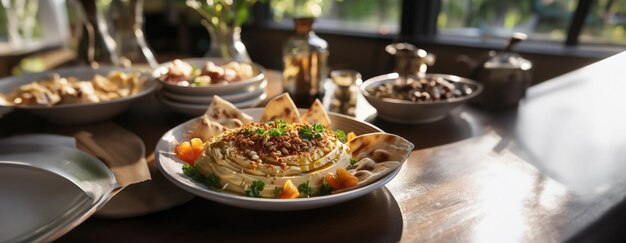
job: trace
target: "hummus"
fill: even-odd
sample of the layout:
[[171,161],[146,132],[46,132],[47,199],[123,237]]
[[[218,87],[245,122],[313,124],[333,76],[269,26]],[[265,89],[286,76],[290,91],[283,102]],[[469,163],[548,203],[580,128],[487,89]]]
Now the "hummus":
[[195,169],[204,176],[215,176],[219,178],[222,189],[243,195],[254,181],[262,181],[265,185],[260,193],[261,197],[275,197],[274,188],[282,188],[286,180],[290,180],[296,186],[307,183],[313,192],[317,192],[322,185],[324,175],[334,171],[339,167],[347,168],[350,164],[351,155],[350,149],[337,138],[333,132],[325,129],[320,124],[296,123],[288,123],[281,121],[272,121],[261,123],[249,123],[241,127],[228,130],[208,141],[201,156],[195,161]]

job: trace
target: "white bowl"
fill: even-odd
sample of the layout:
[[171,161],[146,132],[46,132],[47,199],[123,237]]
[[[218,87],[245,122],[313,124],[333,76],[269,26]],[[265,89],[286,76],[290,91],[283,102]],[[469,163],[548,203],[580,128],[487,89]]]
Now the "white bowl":
[[[163,88],[160,92],[164,97],[172,101],[177,102],[191,104],[202,104],[207,105],[211,103],[213,95],[204,96],[188,95],[173,93]],[[221,98],[232,103],[237,103],[256,98],[260,96],[265,93],[265,89],[267,86],[268,81],[262,81],[259,86],[250,86],[255,88],[252,91],[240,93],[225,95],[220,95]]]
[[400,76],[396,73],[392,73],[374,77],[367,80],[360,86],[360,90],[366,99],[377,111],[377,116],[385,120],[398,123],[409,124],[424,123],[436,121],[443,118],[453,109],[475,97],[482,91],[483,87],[482,85],[472,80],[452,75],[442,74],[426,74],[426,77],[443,77],[448,81],[454,83],[463,83],[469,85],[472,89],[472,93],[468,95],[461,97],[438,101],[431,101],[417,102],[386,98],[379,98],[367,92],[367,87],[377,86],[389,82],[395,81]]
[[138,93],[133,95],[117,99],[95,103],[63,104],[49,107],[33,106],[10,106],[15,109],[23,110],[47,120],[53,123],[67,125],[86,124],[109,119],[119,114],[129,108],[137,99],[146,95],[154,91],[159,85],[147,74],[135,69],[129,69],[113,67],[107,67],[96,69],[89,67],[77,67],[75,68],[70,68],[54,70],[38,73],[0,79],[0,93],[7,94],[13,91],[22,85],[35,81],[43,80],[54,74],[58,74],[62,77],[72,76],[82,80],[91,80],[95,74],[106,75],[112,71],[119,71],[127,73],[134,72],[140,74],[140,79],[144,79],[142,90]]
[[[208,110],[209,104],[191,104],[178,102],[170,100],[160,93],[157,93],[157,98],[164,104],[169,108],[180,113],[193,116],[199,116],[203,114]],[[254,107],[261,103],[268,95],[264,92],[259,96],[255,98],[232,104],[241,109],[244,108],[249,108]]]
[[[239,81],[230,83],[214,84],[203,86],[198,86],[196,87],[175,85],[164,81],[160,79],[161,74],[166,73],[171,62],[167,62],[159,65],[153,72],[153,77],[160,82],[165,90],[180,94],[209,96],[216,95],[224,95],[248,92],[253,90],[255,86],[257,86],[265,80],[265,69],[257,63],[251,63],[255,76],[249,79]],[[191,59],[180,59],[197,68],[202,68],[208,61],[212,61],[217,65],[223,65],[228,63],[222,59],[210,58],[193,58]]]

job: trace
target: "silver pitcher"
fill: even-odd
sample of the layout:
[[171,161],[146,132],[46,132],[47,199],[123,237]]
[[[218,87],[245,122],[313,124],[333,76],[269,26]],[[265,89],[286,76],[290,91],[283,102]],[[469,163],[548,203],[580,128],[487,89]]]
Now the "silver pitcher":
[[517,106],[520,100],[525,97],[527,88],[530,86],[532,78],[532,62],[511,51],[513,45],[527,38],[525,34],[517,33],[512,36],[507,45],[501,52],[490,51],[487,56],[478,62],[469,60],[467,57],[460,57],[459,60],[469,65],[473,70],[470,77],[484,85],[484,91],[473,102],[487,108],[495,109],[511,107]]

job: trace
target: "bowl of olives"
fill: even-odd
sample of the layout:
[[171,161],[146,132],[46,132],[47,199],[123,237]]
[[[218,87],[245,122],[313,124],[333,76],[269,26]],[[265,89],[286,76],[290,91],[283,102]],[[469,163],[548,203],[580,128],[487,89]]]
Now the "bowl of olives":
[[424,74],[420,76],[414,75],[407,77],[402,77],[397,73],[391,73],[370,78],[360,86],[360,90],[366,99],[377,110],[379,118],[393,122],[409,124],[431,122],[439,120],[443,118],[453,109],[475,97],[483,90],[483,86],[475,81],[457,76],[444,74]]

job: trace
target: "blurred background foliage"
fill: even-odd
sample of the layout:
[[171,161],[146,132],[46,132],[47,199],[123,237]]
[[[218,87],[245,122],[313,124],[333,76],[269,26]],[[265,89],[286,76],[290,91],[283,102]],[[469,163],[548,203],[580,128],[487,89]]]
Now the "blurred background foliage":
[[[438,18],[438,30],[442,33],[465,35],[490,36],[504,37],[515,31],[527,32],[533,39],[562,41],[564,40],[574,13],[578,4],[578,0],[447,0],[442,0],[442,8]],[[585,21],[583,32],[580,37],[581,42],[626,44],[626,0],[597,0],[592,2],[592,8]]]

